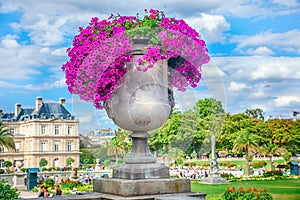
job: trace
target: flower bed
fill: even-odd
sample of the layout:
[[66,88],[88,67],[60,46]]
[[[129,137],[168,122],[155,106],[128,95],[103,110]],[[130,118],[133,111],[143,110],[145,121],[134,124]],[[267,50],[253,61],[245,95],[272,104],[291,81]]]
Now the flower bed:
[[235,187],[230,188],[228,185],[226,192],[221,196],[225,199],[223,200],[235,200],[237,199],[250,200],[254,199],[259,200],[271,200],[273,199],[271,194],[267,193],[266,189],[260,189],[248,187],[246,191],[243,187],[239,187],[237,190]]

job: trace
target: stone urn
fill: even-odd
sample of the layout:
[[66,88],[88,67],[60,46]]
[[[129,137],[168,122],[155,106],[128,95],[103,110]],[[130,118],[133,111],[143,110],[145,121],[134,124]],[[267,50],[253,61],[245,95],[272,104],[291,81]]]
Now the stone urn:
[[168,65],[167,60],[160,60],[151,68],[146,71],[147,72],[139,71],[136,67],[137,63],[136,60],[143,55],[142,49],[147,45],[147,40],[140,39],[134,41],[132,53],[134,56],[134,60],[126,64],[127,71],[124,77],[124,80],[108,101],[106,101],[104,106],[109,117],[120,127],[126,130],[132,131],[130,136],[132,139],[132,148],[131,152],[124,160],[124,164],[116,166],[113,170],[113,178],[130,179],[141,179],[169,178],[169,170],[163,163],[157,163],[156,157],[150,152],[147,140],[150,136],[147,132],[148,131],[156,129],[163,125],[168,118],[174,105],[173,96],[170,89],[168,89]]

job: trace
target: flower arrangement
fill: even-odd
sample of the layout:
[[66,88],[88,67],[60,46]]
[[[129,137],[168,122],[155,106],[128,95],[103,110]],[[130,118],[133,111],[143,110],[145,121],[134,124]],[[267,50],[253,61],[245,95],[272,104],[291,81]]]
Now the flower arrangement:
[[183,20],[178,20],[174,18],[167,18],[162,11],[151,9],[148,11],[146,8],[144,18],[140,18],[139,13],[135,16],[128,16],[112,15],[107,19],[101,21],[97,18],[92,18],[89,24],[86,28],[80,27],[79,32],[74,38],[72,47],[67,49],[69,60],[62,67],[66,74],[66,82],[69,91],[73,94],[78,94],[82,100],[93,102],[96,108],[102,109],[105,101],[111,97],[113,93],[118,87],[122,83],[123,77],[126,72],[126,62],[130,62],[134,60],[132,49],[133,43],[136,38],[144,38],[148,39],[148,45],[144,50],[143,55],[135,61],[139,64],[135,67],[142,71],[146,71],[153,66],[159,60],[168,59],[169,71],[169,87],[175,87],[182,92],[189,86],[196,87],[201,78],[201,66],[209,61],[209,57],[205,42],[201,39],[198,33],[193,29]]

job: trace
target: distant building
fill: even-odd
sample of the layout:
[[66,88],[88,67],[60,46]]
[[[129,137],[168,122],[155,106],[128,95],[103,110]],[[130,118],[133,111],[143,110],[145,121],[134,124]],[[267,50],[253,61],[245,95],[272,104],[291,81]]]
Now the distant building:
[[96,147],[102,145],[103,145],[108,142],[114,137],[115,137],[115,133],[112,129],[108,128],[109,129],[104,129],[91,131],[83,135],[84,134],[80,134],[80,138],[85,147],[89,147],[88,148],[92,147]]
[[59,99],[59,102],[43,102],[42,97],[37,97],[36,99],[34,108],[22,108],[21,104],[15,104],[15,109],[14,113],[5,113],[0,109],[0,121],[2,121],[4,125],[8,127],[13,136],[16,148],[15,151],[5,149],[4,147],[0,147],[0,168],[3,168],[4,161],[8,160],[15,164],[17,162],[21,162],[24,168],[39,167],[40,160],[44,158],[48,161],[48,165],[46,167],[65,167],[67,158],[73,158],[75,161],[72,166],[79,166],[79,130],[78,132],[79,124],[79,120],[72,116],[65,106],[65,99]]

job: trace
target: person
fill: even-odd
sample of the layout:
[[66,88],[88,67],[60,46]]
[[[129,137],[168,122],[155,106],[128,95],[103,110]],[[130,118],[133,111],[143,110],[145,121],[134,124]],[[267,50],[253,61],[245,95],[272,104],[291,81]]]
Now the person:
[[44,192],[44,188],[43,184],[40,188],[40,191],[38,193],[38,198],[44,198],[44,194],[45,190]]
[[53,197],[62,196],[63,194],[62,190],[61,190],[59,185],[56,185],[55,191],[53,195]]
[[44,198],[48,198],[49,196],[49,192],[47,187],[44,187]]

